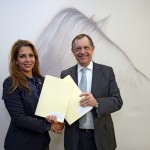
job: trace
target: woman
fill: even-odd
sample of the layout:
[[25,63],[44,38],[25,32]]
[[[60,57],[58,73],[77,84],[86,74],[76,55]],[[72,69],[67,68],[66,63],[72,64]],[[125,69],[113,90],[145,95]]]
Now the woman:
[[43,118],[34,115],[38,101],[44,79],[40,74],[39,67],[39,61],[38,57],[37,52],[34,46],[30,41],[24,40],[19,40],[14,43],[11,51],[9,68],[10,72],[10,76],[4,81],[3,86],[3,94],[2,99],[4,99],[5,106],[9,113],[11,118],[10,124],[5,140],[4,146],[6,150],[47,150],[49,146],[50,139],[48,131],[53,127],[53,129],[57,134],[62,128],[63,124],[56,122],[57,118],[54,116],[48,116],[47,120]]

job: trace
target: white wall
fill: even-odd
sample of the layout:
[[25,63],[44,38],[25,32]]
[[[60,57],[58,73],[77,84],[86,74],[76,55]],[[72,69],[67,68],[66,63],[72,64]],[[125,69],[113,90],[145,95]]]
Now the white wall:
[[[114,121],[118,146],[117,150],[149,150],[150,146],[149,142],[150,134],[149,128],[150,124],[149,115],[150,117],[150,104],[149,100],[150,92],[150,58],[149,60],[150,52],[150,37],[149,39],[150,31],[150,0],[93,0],[82,0],[78,1],[72,0],[25,0],[27,1],[15,0],[11,1],[7,0],[0,0],[0,37],[1,41],[0,48],[1,55],[0,56],[0,70],[1,74],[0,81],[0,98],[2,95],[2,84],[4,79],[9,75],[8,68],[8,58],[11,46],[18,39],[27,39],[35,42],[43,30],[57,13],[64,8],[73,7],[85,14],[89,18],[94,15],[94,20],[97,21],[109,16],[102,29],[106,36],[115,44],[120,48],[117,48],[125,53],[131,61],[130,63],[141,73],[137,72],[138,82],[131,72],[125,72],[121,69],[117,69],[118,61],[114,62],[115,71],[116,75],[123,99],[124,105],[121,111],[113,114]],[[10,118],[6,111],[2,99],[0,102],[0,149],[3,150],[4,139],[8,128]],[[58,141],[62,142],[62,136],[58,137],[55,134],[51,137],[55,138],[54,145],[57,137]],[[135,80],[134,85],[126,84],[129,80]],[[99,61],[99,57],[96,56],[94,60]],[[120,64],[123,63],[122,68],[124,68],[125,63],[121,62],[120,58]],[[116,58],[116,55],[111,55]],[[51,148],[56,150],[58,148]],[[126,77],[129,75],[130,73],[130,77]],[[95,53],[99,54],[98,51]]]

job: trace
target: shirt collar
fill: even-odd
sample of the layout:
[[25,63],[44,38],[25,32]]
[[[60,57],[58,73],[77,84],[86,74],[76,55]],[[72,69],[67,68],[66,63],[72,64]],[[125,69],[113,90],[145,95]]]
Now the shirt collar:
[[[93,61],[91,61],[89,65],[86,67],[87,69],[92,71],[93,69]],[[78,72],[80,72],[80,71],[83,67],[78,63]]]
[[34,81],[35,83],[35,75],[33,74],[32,78],[29,77],[25,75],[28,81]]

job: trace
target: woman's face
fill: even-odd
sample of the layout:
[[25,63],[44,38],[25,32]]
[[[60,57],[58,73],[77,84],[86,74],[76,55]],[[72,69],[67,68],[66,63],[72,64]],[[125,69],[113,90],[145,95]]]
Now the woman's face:
[[32,77],[32,71],[34,67],[35,63],[35,57],[31,47],[27,46],[24,46],[20,48],[18,52],[17,60],[16,62],[19,67],[21,72],[23,72],[26,76],[31,77]]

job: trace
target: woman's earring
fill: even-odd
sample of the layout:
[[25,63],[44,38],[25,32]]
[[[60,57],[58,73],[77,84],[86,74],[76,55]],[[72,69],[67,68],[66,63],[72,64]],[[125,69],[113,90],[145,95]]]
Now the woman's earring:
[[15,64],[18,65],[17,61],[16,60]]

